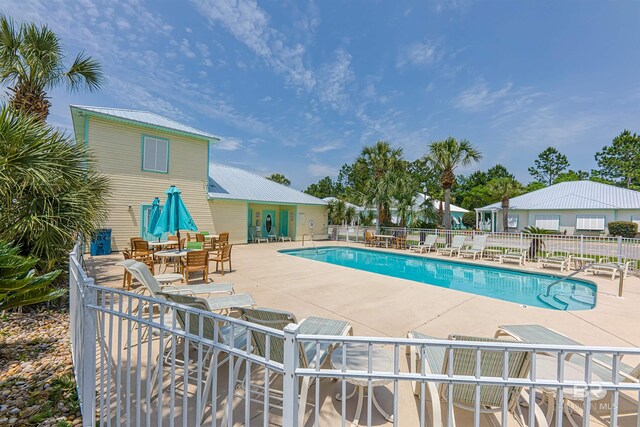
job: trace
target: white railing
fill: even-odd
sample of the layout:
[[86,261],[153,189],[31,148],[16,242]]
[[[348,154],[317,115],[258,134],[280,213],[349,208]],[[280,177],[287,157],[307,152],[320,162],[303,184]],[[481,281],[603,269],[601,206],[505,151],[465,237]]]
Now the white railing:
[[529,249],[534,239],[541,243],[539,247],[539,253],[545,252],[572,254],[576,256],[591,258],[595,261],[606,258],[620,262],[627,260],[640,260],[640,239],[634,239],[618,237],[579,235],[561,235],[494,232],[490,233],[478,231],[464,230],[422,229],[397,227],[364,227],[330,226],[329,235],[332,240],[358,242],[363,242],[365,230],[369,230],[378,233],[391,235],[416,236],[422,242],[427,234],[438,234],[437,244],[443,246],[450,240],[449,236],[458,235],[465,235],[470,242],[475,234],[484,234],[488,235],[486,246],[504,249]]
[[[441,418],[451,426],[452,414],[463,416],[463,411],[456,408],[465,393],[469,393],[470,418],[458,425],[490,425],[485,415],[487,394],[498,400],[496,420],[504,426],[514,416],[524,418],[527,425],[546,425],[546,415],[553,425],[558,426],[578,420],[585,427],[594,418],[614,427],[623,416],[630,425],[638,423],[639,372],[629,372],[622,364],[623,355],[640,361],[640,348],[565,346],[508,342],[303,335],[299,325],[291,324],[283,331],[125,291],[96,285],[83,271],[79,246],[70,256],[71,338],[74,366],[85,426],[222,425],[270,425],[299,426],[300,411],[304,412],[306,425],[345,426],[354,419],[345,399],[332,405],[333,390],[338,387],[340,396],[348,396],[356,383],[369,392],[363,399],[362,425],[382,424],[378,407],[389,414],[393,426],[438,425],[427,420]],[[301,366],[301,351],[319,356],[327,345],[335,350],[323,364],[317,357],[307,356],[308,366]],[[387,384],[386,400],[378,404],[372,389]],[[312,379],[316,379],[307,398],[300,404],[299,394]],[[359,351],[359,357],[349,357],[350,351]],[[343,380],[335,385],[322,379]],[[548,413],[526,409],[543,407]],[[444,363],[430,363],[439,356]],[[428,403],[441,400],[445,406]],[[252,350],[261,347],[263,356]]]

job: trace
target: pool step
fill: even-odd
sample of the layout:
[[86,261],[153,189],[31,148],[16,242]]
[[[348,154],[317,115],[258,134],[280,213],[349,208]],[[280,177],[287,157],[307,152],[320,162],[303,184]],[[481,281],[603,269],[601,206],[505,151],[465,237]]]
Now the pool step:
[[553,296],[555,299],[565,304],[572,309],[592,309],[595,304],[595,299],[593,296],[585,295],[569,295],[562,294]]
[[546,294],[542,293],[537,296],[539,300],[552,308],[559,310],[566,310],[569,305],[569,304],[558,300],[553,296],[551,295],[547,296]]

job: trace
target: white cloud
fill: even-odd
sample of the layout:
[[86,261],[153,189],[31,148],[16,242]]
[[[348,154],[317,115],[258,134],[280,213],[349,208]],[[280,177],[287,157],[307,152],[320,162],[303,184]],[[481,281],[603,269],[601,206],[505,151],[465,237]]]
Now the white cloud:
[[441,55],[440,48],[436,43],[428,41],[423,42],[416,42],[402,49],[398,56],[396,63],[397,68],[401,68],[407,65],[422,66],[426,66],[434,64],[440,59]]
[[335,57],[334,61],[324,66],[321,74],[322,78],[318,83],[318,92],[320,100],[328,104],[333,108],[338,111],[344,112],[347,108],[349,103],[349,98],[346,92],[346,86],[355,79],[355,75],[350,66],[352,57],[345,49],[338,49],[335,53]]
[[197,56],[196,55],[191,49],[189,41],[186,39],[184,37],[180,43],[179,48],[183,55],[184,55],[189,58],[194,58]]
[[242,141],[239,139],[231,137],[224,137],[213,145],[214,149],[226,151],[234,151],[240,149],[242,145]]
[[208,19],[212,25],[220,24],[238,40],[269,64],[276,73],[285,75],[288,83],[294,86],[310,90],[314,87],[316,82],[313,73],[305,67],[303,60],[305,49],[301,44],[288,45],[286,36],[269,26],[269,18],[266,12],[260,8],[255,0],[204,0],[193,2],[199,12]]
[[329,165],[316,162],[308,165],[307,170],[311,176],[316,177],[337,176],[338,172],[338,169],[334,167]]
[[484,80],[481,80],[471,87],[461,92],[453,101],[453,105],[457,108],[466,111],[479,111],[493,104],[509,95],[513,85],[510,82],[506,84],[500,89],[494,91],[490,90],[487,84]]
[[341,148],[343,144],[337,143],[330,143],[328,144],[327,144],[315,146],[311,148],[311,152],[316,154],[319,153],[323,153]]

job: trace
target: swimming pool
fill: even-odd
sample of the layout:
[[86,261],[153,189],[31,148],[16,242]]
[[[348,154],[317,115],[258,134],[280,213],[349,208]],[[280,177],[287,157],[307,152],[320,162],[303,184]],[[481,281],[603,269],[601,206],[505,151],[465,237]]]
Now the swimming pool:
[[484,266],[458,262],[442,258],[430,258],[347,247],[322,247],[317,249],[280,250],[285,254],[404,279],[489,297],[525,305],[557,310],[590,310],[596,306],[596,286],[592,282],[571,278],[555,284],[562,276],[539,273],[532,273],[504,268]]

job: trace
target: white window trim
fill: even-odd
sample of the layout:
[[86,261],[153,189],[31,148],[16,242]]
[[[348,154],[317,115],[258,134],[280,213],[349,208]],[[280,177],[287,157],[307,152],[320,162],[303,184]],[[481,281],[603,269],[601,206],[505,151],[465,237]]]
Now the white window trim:
[[[149,135],[142,135],[142,170],[147,172],[151,172],[167,174],[169,171],[169,158],[170,144],[169,140],[165,138],[161,138]],[[159,142],[164,142],[166,145],[166,153],[164,165],[164,168],[158,168],[158,152],[157,147]],[[150,150],[147,146],[147,143],[151,143],[151,142],[155,143],[155,158],[153,163],[153,167],[147,167],[145,160],[146,160],[146,157]]]
[[606,215],[585,214],[576,215],[576,230],[583,231],[604,231],[607,225],[606,222]]
[[[560,215],[535,215],[534,222],[535,226],[541,228],[550,230],[555,231],[560,231]],[[557,220],[558,225],[557,228],[553,228],[538,226],[538,220],[547,221],[553,220]]]

